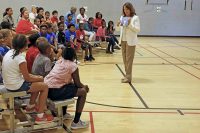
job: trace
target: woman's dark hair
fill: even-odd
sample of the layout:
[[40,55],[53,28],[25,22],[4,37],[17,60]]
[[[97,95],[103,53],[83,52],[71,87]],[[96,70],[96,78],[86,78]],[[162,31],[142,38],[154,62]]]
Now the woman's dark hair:
[[8,7],[10,8],[6,8],[5,12],[3,13],[3,17],[7,15],[7,12],[11,9],[13,8]]
[[70,23],[67,27],[69,30],[72,26],[75,27],[75,25],[71,23],[71,25]]
[[[110,28],[110,24],[112,24],[114,25],[114,22],[113,21],[109,21],[108,24],[107,31],[108,33],[111,27]],[[114,26],[113,25],[112,30],[114,30]]]
[[99,14],[100,14],[102,19],[102,17],[103,17],[101,13],[99,12],[97,12],[95,16],[97,19]]
[[62,57],[66,60],[68,60],[73,61],[77,58],[76,53],[74,49],[69,47],[67,47],[63,50],[62,55]]
[[12,46],[14,50],[13,59],[18,55],[19,55],[21,49],[25,48],[26,46],[27,48],[27,40],[26,36],[21,34],[17,34],[13,39],[12,42]]
[[124,4],[123,7],[122,11],[123,15],[123,16],[127,16],[126,15],[124,11],[124,7],[126,7],[129,11],[130,9],[130,15],[132,18],[135,14],[136,15],[135,9],[131,3],[129,2],[128,2]]
[[32,46],[36,46],[34,47],[38,46],[36,44],[37,39],[41,36],[37,33],[35,34],[31,34],[33,35],[29,36],[28,40],[29,38],[29,47]]
[[20,10],[20,16],[21,18],[24,11],[26,8],[27,7],[21,7]]
[[1,24],[1,28],[4,29],[12,29],[12,27],[10,23],[6,21],[3,21]]

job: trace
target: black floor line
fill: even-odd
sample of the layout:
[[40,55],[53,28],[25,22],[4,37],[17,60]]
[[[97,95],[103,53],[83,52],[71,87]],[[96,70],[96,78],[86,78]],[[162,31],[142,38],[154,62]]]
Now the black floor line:
[[[129,83],[129,84],[133,90],[140,100],[144,106],[145,108],[149,108],[145,101],[143,99],[140,95],[136,89],[132,84],[133,83]],[[117,67],[123,75],[124,77],[125,75],[122,70],[119,66],[120,65],[116,64]]]
[[123,106],[112,105],[100,103],[88,101],[85,102],[87,103],[96,105],[103,106],[111,107],[120,108],[132,109],[139,110],[137,109],[152,110],[170,110],[177,111],[181,114],[185,114],[181,111],[185,110],[183,111],[200,111],[200,108],[151,108],[137,107]]
[[184,115],[184,114],[181,110],[177,110],[177,111],[180,115]]

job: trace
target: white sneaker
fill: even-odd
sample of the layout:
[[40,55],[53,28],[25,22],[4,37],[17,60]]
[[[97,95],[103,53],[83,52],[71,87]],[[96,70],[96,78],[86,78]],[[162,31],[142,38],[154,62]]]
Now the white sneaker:
[[63,120],[70,120],[74,118],[74,116],[68,113],[67,113],[63,116]]
[[80,64],[80,62],[79,61],[75,59],[74,62],[78,64]]
[[71,125],[71,129],[75,130],[78,129],[88,128],[89,126],[89,122],[84,122],[80,120],[78,121],[80,122],[76,123],[72,122]]

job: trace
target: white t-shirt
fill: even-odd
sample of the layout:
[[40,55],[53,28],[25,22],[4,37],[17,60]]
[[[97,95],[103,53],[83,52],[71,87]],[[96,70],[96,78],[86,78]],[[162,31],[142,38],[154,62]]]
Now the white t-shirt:
[[21,53],[19,55],[15,56],[15,57],[13,60],[14,49],[10,49],[12,50],[9,50],[6,54],[3,59],[2,66],[2,71],[3,81],[6,88],[10,90],[18,90],[22,85],[25,80],[24,79],[21,72],[20,73],[19,64],[20,64],[24,62],[26,62],[25,57],[26,56]]
[[78,14],[77,19],[78,20],[79,18],[79,22],[80,22],[84,23],[88,21],[88,19],[87,15],[84,14],[84,18],[81,14]]
[[29,18],[31,23],[34,24],[34,19],[36,18],[36,14],[35,14],[31,12],[30,14],[29,12]]

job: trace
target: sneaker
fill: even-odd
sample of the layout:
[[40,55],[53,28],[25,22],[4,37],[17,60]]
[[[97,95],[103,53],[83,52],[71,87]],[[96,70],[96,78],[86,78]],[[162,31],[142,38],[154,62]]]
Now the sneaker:
[[85,56],[84,61],[90,61],[90,58],[87,56]]
[[88,128],[89,126],[89,122],[84,122],[80,120],[78,121],[80,122],[76,123],[72,122],[71,125],[71,129],[76,130],[77,129]]
[[51,122],[55,119],[54,118],[53,116],[48,114],[44,114],[42,118],[40,118],[37,116],[36,115],[35,122],[37,124],[42,124]]
[[63,120],[70,120],[74,118],[74,116],[68,113],[67,113],[63,116]]
[[95,60],[95,59],[91,54],[89,57],[90,60]]

